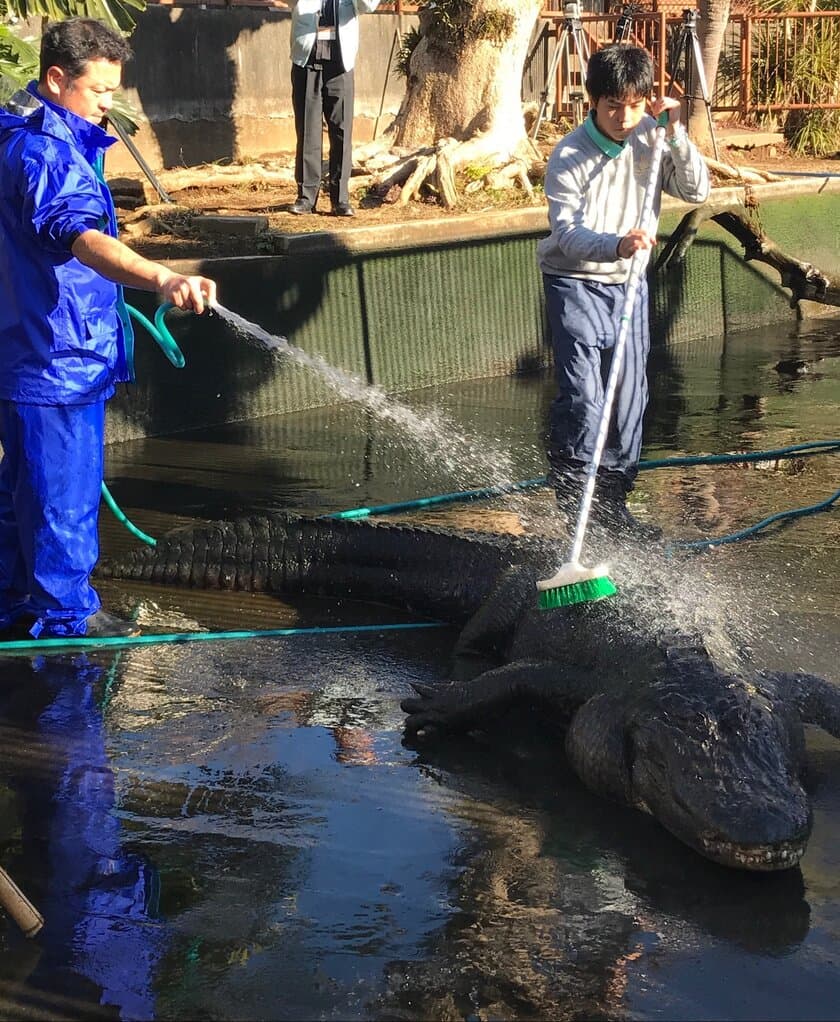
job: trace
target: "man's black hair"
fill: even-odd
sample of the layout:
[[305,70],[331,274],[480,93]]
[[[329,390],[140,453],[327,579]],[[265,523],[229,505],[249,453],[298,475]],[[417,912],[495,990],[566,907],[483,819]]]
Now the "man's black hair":
[[654,72],[652,60],[646,50],[630,44],[612,44],[597,51],[590,59],[587,66],[586,89],[593,103],[605,98],[625,99],[630,98],[647,98],[652,94],[654,83]]
[[40,54],[40,80],[44,80],[47,70],[53,66],[61,67],[72,81],[82,76],[89,61],[101,59],[117,63],[125,63],[131,56],[130,46],[120,35],[96,19],[76,17],[51,24],[42,35]]

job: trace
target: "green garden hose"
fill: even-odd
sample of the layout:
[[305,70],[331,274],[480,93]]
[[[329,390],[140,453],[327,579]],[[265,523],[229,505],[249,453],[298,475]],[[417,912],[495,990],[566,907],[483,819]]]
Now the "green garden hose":
[[144,327],[157,343],[171,363],[177,368],[183,368],[187,362],[165,322],[165,316],[175,306],[171,303],[164,303],[159,306],[155,313],[153,322],[137,309],[130,305],[125,305],[131,317]]
[[320,626],[305,628],[287,628],[209,632],[188,632],[90,638],[85,636],[73,636],[0,642],[0,651],[4,655],[10,652],[30,652],[33,648],[43,652],[66,649],[137,646],[155,644],[176,644],[200,641],[225,641],[313,635],[383,632],[388,631],[442,628],[451,627],[446,622],[432,621],[344,626]]
[[[330,519],[353,519],[419,509],[455,502],[465,502],[490,498],[508,493],[544,487],[548,485],[548,478],[543,476],[506,485],[461,491],[400,502],[369,507],[359,507],[326,514],[319,517]],[[687,466],[730,464],[777,460],[797,456],[808,456],[820,453],[840,452],[840,439],[809,442],[765,451],[731,454],[684,456],[642,461],[638,464],[639,471]],[[781,513],[797,518],[801,511],[812,513],[810,508]],[[814,506],[818,510],[833,502],[835,498],[830,498],[823,504]]]
[[[133,306],[126,304],[129,315],[137,322],[152,336],[171,363],[177,368],[183,368],[187,362],[165,322],[165,315],[174,307],[172,303],[164,303],[156,310],[153,322]],[[103,480],[101,484],[101,494],[106,504],[120,523],[140,541],[151,546],[156,546],[156,540],[134,525],[121,510]]]

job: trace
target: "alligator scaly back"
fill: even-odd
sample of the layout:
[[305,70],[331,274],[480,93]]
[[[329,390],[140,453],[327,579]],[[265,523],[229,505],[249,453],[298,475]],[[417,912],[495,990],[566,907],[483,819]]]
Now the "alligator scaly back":
[[136,549],[120,559],[100,565],[100,576],[196,587],[336,596],[393,603],[460,623],[483,605],[504,569],[528,556],[528,546],[516,537],[380,522],[307,518],[278,513],[245,517],[232,521],[218,521],[171,530],[152,548]]

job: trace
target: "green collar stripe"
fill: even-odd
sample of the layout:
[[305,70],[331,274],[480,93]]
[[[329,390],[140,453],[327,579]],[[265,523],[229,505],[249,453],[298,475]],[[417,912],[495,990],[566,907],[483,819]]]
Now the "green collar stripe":
[[592,110],[584,122],[584,128],[588,136],[605,155],[610,158],[614,158],[620,155],[626,143],[620,143],[613,140],[604,135],[597,127],[595,121],[595,114]]

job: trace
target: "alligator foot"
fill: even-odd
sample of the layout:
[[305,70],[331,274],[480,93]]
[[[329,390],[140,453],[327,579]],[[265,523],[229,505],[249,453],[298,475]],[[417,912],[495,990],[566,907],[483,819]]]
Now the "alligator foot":
[[459,729],[458,698],[453,698],[455,686],[437,687],[414,684],[412,685],[418,696],[404,699],[401,703],[401,707],[408,715],[404,725],[406,738],[423,737],[430,732],[450,732],[463,729],[463,723]]
[[409,738],[434,732],[449,733],[465,733],[505,723],[512,708],[525,705],[540,706],[543,715],[549,710],[556,714],[560,707],[567,716],[592,694],[592,681],[587,673],[568,669],[553,661],[531,661],[519,660],[483,673],[472,679],[439,687],[413,685],[419,697],[402,700],[401,707],[409,715],[405,722],[405,733]]

